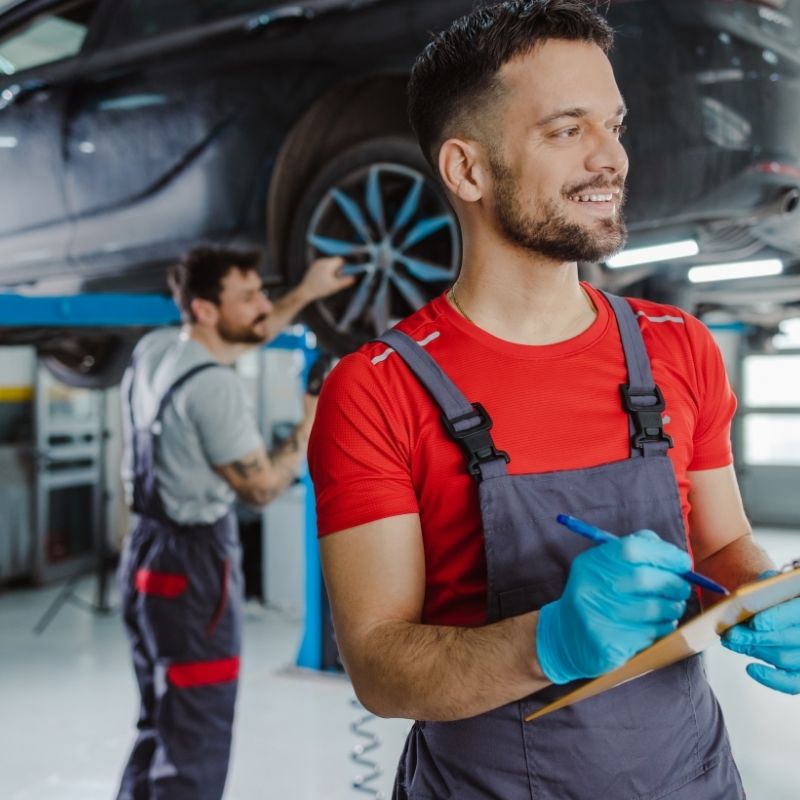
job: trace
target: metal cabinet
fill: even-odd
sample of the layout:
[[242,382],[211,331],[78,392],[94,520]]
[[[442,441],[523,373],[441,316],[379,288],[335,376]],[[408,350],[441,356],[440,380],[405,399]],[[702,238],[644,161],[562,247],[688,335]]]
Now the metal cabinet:
[[42,366],[37,371],[35,398],[35,544],[33,558],[33,574],[38,583],[70,576],[88,569],[95,563],[99,538],[102,534],[103,506],[103,465],[105,404],[102,391],[69,387],[59,382]]
[[33,549],[32,524],[33,512],[32,503],[33,455],[31,445],[0,445],[0,506],[3,510],[0,520],[0,581],[13,579],[30,573]]

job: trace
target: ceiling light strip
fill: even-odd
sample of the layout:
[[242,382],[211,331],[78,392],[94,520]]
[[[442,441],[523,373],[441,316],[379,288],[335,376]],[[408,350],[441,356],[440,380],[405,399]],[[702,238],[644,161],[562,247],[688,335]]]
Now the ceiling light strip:
[[688,272],[688,280],[692,283],[699,283],[739,279],[772,276],[782,274],[784,267],[783,262],[778,259],[767,259],[755,261],[710,265],[691,268]]
[[694,256],[699,253],[699,244],[694,240],[684,240],[671,243],[627,250],[610,258],[605,262],[607,266],[613,269],[662,261],[667,261]]

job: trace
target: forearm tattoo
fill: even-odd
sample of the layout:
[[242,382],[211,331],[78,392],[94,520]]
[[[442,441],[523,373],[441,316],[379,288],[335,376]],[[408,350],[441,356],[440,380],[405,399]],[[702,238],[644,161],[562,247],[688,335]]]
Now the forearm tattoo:
[[298,452],[300,448],[298,437],[297,428],[294,428],[287,437],[275,451],[275,456],[282,453],[291,454]]
[[236,461],[232,464],[234,469],[240,477],[247,479],[260,472],[265,468],[265,462],[258,456],[254,456],[252,459]]
[[303,450],[298,433],[298,429],[296,426],[283,442],[270,453],[270,458],[274,466],[286,474],[288,481],[294,481],[299,475],[301,470]]

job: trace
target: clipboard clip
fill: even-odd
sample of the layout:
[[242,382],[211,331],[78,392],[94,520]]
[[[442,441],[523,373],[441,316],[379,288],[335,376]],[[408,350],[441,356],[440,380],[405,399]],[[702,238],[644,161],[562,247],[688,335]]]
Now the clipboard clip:
[[800,568],[800,559],[796,559],[786,564],[780,569],[780,573],[787,573]]

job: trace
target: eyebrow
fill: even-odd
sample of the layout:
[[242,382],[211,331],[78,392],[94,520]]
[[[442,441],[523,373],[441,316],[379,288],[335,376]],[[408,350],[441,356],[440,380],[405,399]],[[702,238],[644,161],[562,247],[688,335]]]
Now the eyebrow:
[[[587,108],[575,107],[576,108],[562,109],[557,111],[536,122],[536,127],[544,127],[561,118],[569,118],[580,119],[589,116],[590,112]],[[628,110],[624,103],[617,108],[615,116],[627,116]]]

